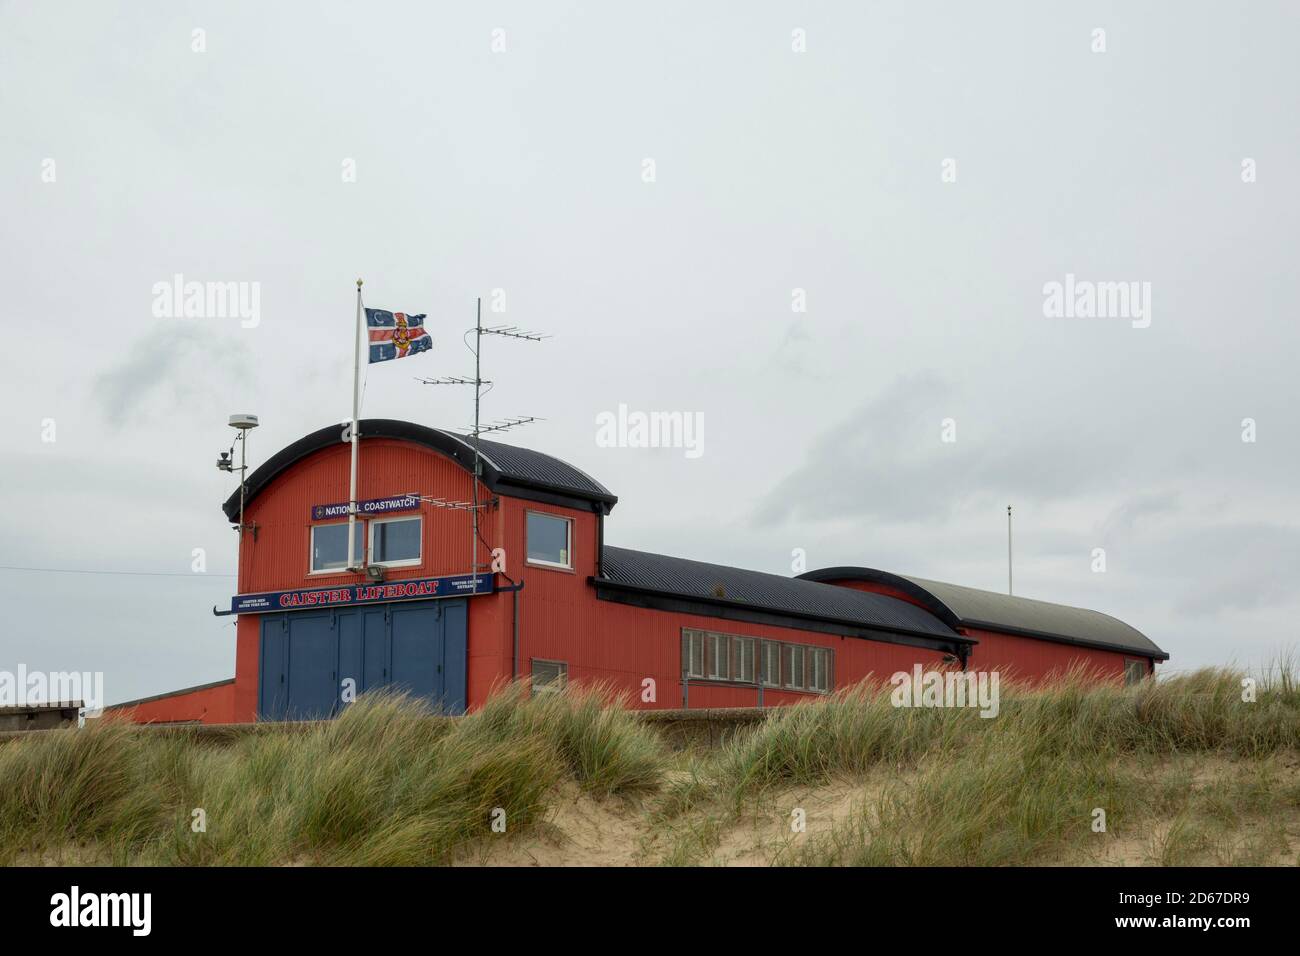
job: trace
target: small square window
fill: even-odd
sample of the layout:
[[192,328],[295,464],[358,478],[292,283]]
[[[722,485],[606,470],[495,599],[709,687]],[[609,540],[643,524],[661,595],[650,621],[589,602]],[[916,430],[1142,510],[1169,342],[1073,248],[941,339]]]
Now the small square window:
[[536,660],[532,660],[532,695],[561,692],[567,685],[567,662]]
[[1148,666],[1146,661],[1140,660],[1126,660],[1124,673],[1125,679],[1125,684],[1129,686],[1140,683],[1148,674]]
[[[346,570],[348,565],[348,524],[345,522],[326,525],[314,525],[311,530],[311,559],[310,568],[311,572],[338,571]],[[364,523],[358,520],[355,525],[354,546],[354,562],[359,566],[364,563],[365,556],[364,537]]]
[[419,516],[397,519],[375,520],[370,521],[370,551],[369,564],[390,566],[419,565],[421,558],[422,520]]
[[528,563],[567,569],[572,569],[572,523],[570,519],[547,513],[528,511],[526,517],[526,553]]

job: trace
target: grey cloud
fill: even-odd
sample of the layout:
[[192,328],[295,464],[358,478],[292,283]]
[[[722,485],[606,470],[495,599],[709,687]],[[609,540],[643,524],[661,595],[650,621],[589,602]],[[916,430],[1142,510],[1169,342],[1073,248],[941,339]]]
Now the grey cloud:
[[[761,526],[792,520],[867,518],[883,522],[933,522],[945,519],[970,500],[1048,501],[1107,486],[1106,474],[1125,454],[1120,443],[1096,435],[1084,440],[1053,427],[1029,423],[1023,427],[992,429],[957,412],[963,400],[947,379],[929,371],[897,379],[879,395],[829,427],[814,442],[800,464],[768,493],[757,508],[755,520]],[[956,441],[949,443],[940,440],[943,421],[955,419]]]
[[180,403],[206,398],[232,385],[247,385],[251,351],[242,343],[180,320],[159,321],[157,331],[136,340],[122,356],[94,379],[93,393],[102,404],[108,423],[120,428],[127,418],[138,412],[146,412],[162,403]]

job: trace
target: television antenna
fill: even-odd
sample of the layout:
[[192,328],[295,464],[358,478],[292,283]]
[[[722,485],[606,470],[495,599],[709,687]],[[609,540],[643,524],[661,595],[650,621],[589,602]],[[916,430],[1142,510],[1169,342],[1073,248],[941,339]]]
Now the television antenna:
[[[515,416],[498,419],[486,425],[481,422],[481,404],[485,385],[490,390],[494,383],[481,377],[482,340],[485,335],[526,341],[537,342],[550,338],[548,334],[522,329],[515,325],[482,326],[481,297],[476,300],[476,326],[464,333],[465,344],[475,357],[474,377],[448,376],[416,379],[424,385],[470,385],[474,387],[474,425],[469,431],[474,453],[471,502],[429,502],[441,507],[457,508],[468,507],[472,515],[472,529],[471,562],[474,590],[478,589],[480,569],[478,560],[479,530],[479,512],[483,506],[479,499],[479,487],[482,471],[481,464],[480,435],[504,431],[540,420],[534,416]],[[467,340],[472,332],[475,344],[471,347]]]

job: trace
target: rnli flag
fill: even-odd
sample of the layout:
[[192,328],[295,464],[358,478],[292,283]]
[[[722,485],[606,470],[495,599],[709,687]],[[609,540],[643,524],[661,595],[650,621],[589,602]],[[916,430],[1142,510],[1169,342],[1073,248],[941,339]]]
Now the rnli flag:
[[369,363],[375,363],[405,357],[431,349],[432,340],[424,326],[425,314],[411,315],[407,313],[365,308],[369,339]]

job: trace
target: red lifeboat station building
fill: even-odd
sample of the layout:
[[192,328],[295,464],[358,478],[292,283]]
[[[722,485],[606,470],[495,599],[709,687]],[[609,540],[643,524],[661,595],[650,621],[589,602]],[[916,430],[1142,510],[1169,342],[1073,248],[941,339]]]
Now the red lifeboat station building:
[[[549,455],[492,441],[480,440],[479,576],[472,575],[472,440],[451,432],[396,420],[362,420],[355,550],[363,571],[346,570],[350,450],[341,425],[329,425],[285,447],[247,477],[237,590],[228,613],[238,615],[235,679],[118,705],[113,709],[139,722],[236,722],[330,717],[365,690],[401,688],[454,715],[482,704],[495,687],[515,677],[531,678],[536,690],[601,680],[627,692],[633,706],[652,708],[770,707],[824,695],[869,676],[953,665],[1040,680],[1080,664],[1115,680],[1139,681],[1169,656],[1139,631],[1102,613],[857,567],[818,569],[793,578],[609,546],[604,539],[616,496],[581,470]],[[240,521],[238,491],[222,507],[232,524]]]

